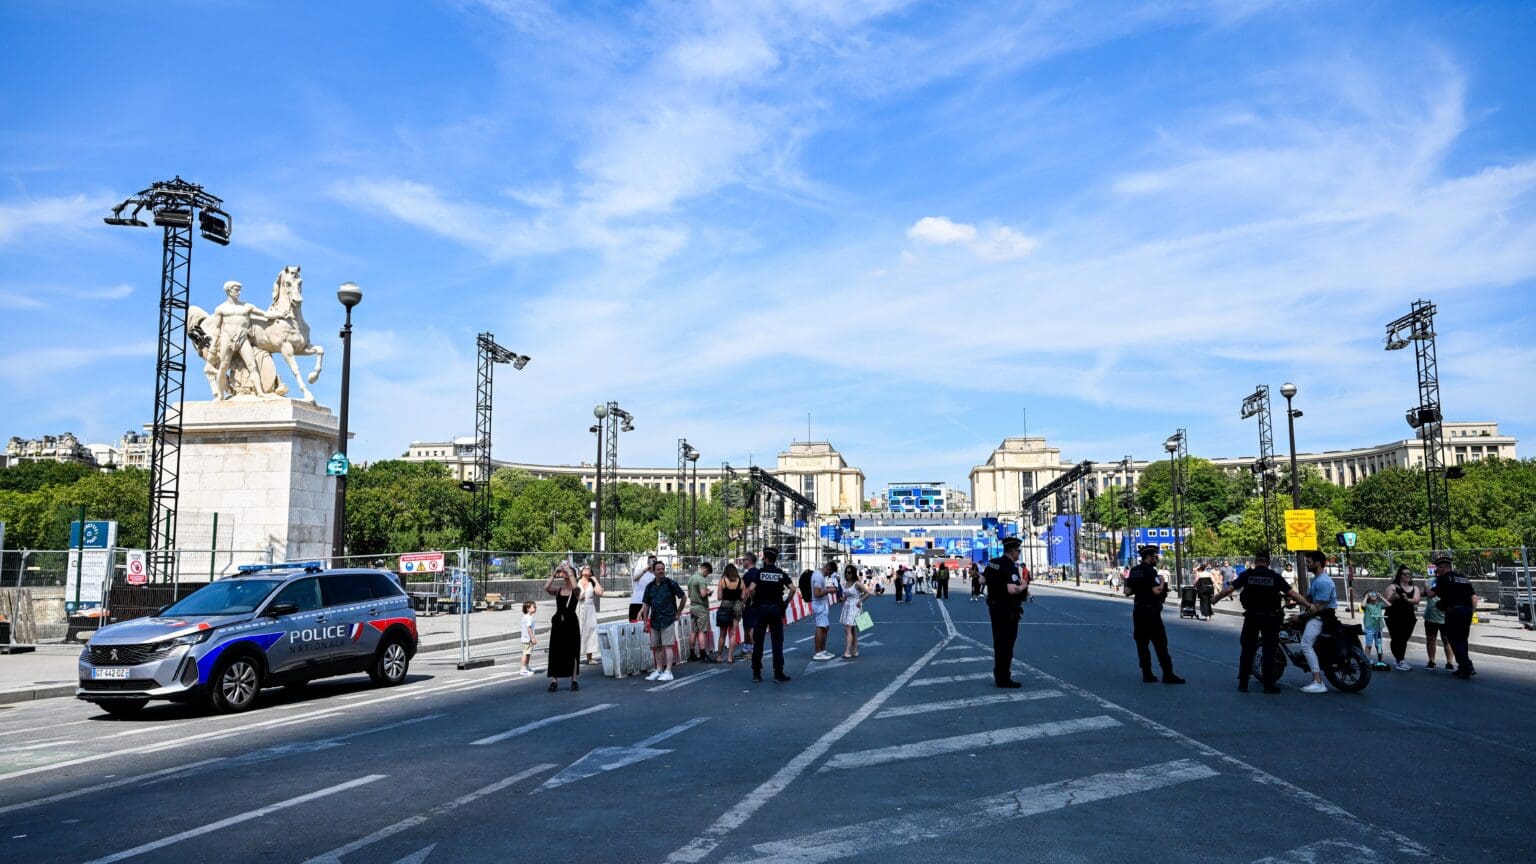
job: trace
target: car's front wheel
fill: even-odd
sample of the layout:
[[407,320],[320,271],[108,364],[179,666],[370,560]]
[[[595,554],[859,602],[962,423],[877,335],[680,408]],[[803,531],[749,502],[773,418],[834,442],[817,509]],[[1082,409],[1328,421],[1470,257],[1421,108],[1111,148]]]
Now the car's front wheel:
[[369,671],[369,675],[374,682],[382,686],[394,686],[403,682],[408,671],[410,657],[405,640],[398,636],[388,637],[380,648]]
[[209,684],[209,700],[212,708],[221,713],[234,713],[249,709],[254,703],[261,687],[262,673],[258,662],[250,656],[241,654],[225,658],[218,663]]

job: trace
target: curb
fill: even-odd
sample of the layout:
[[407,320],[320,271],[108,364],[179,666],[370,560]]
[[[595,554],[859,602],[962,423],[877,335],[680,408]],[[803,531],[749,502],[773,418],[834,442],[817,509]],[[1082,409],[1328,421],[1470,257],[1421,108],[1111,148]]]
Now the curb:
[[[1479,645],[1469,642],[1468,649],[1472,653],[1516,659],[1536,661],[1536,648],[1516,648],[1494,645]],[[1112,600],[1123,599],[1102,590],[1058,584],[1040,584],[1031,587],[1055,589],[1076,593],[1086,594]],[[1240,609],[1213,606],[1213,613],[1239,617],[1243,614]],[[1426,640],[1419,631],[1409,638],[1410,643],[1424,645]]]
[[32,686],[0,691],[0,705],[13,704],[41,699],[63,697],[67,696],[73,697],[77,688],[75,684],[64,685]]

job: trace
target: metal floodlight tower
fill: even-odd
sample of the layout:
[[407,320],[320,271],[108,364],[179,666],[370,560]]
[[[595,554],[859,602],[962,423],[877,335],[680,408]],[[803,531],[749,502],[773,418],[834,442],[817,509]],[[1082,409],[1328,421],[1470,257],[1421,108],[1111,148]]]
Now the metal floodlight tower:
[[1260,384],[1242,403],[1240,414],[1242,419],[1258,418],[1259,428],[1259,457],[1252,468],[1261,480],[1263,511],[1263,525],[1264,549],[1272,553],[1274,545],[1273,528],[1274,492],[1273,486],[1274,458],[1271,405],[1268,385]]
[[475,493],[475,512],[477,535],[481,549],[489,549],[492,519],[491,476],[493,382],[494,367],[498,364],[511,364],[515,370],[522,370],[531,358],[512,351],[498,344],[491,332],[482,332],[476,338],[478,362],[476,413]]
[[731,541],[731,504],[732,498],[736,493],[736,472],[728,462],[722,462],[722,481],[721,488],[722,502],[724,509],[724,541],[721,549],[722,553],[728,557],[733,557],[733,547]]
[[150,581],[170,581],[172,577],[179,492],[181,425],[187,340],[186,317],[189,301],[193,221],[200,219],[200,236],[220,246],[229,244],[232,219],[222,208],[222,200],[180,178],[157,182],[120,203],[104,221],[113,226],[148,227],[138,216],[148,210],[154,225],[164,228],[155,392],[151,428],[148,557]]
[[1437,307],[1423,299],[1413,302],[1410,313],[1386,325],[1385,349],[1391,351],[1414,346],[1418,379],[1419,401],[1417,406],[1407,411],[1407,422],[1417,431],[1423,446],[1431,549],[1449,548],[1452,544],[1447,476],[1443,458],[1443,415],[1438,378],[1436,339],[1433,322]]
[[1179,428],[1176,433],[1165,441],[1164,446],[1170,457],[1175,561],[1175,582],[1177,588],[1183,589],[1183,576],[1182,565],[1185,539],[1184,528],[1183,498],[1186,482],[1187,435],[1185,429]]
[[[685,531],[692,531],[692,525],[683,506],[685,490],[689,481],[688,466],[692,463],[696,475],[697,460],[700,456],[699,452],[688,443],[686,439],[680,438],[678,442],[677,461],[677,471],[675,484],[677,503],[675,518],[676,530],[674,543],[679,552],[683,549],[682,540]],[[690,540],[688,547],[689,555],[696,555],[696,542]],[[687,493],[691,500],[693,491],[690,487]]]
[[634,430],[633,415],[620,407],[616,401],[611,401],[606,404],[606,413],[603,418],[606,422],[606,428],[603,436],[606,449],[605,462],[600,468],[600,484],[607,487],[607,492],[611,497],[610,506],[606,507],[602,515],[606,525],[604,532],[607,537],[616,536],[617,524],[620,508],[617,489],[618,479],[618,441],[620,431],[629,432]]

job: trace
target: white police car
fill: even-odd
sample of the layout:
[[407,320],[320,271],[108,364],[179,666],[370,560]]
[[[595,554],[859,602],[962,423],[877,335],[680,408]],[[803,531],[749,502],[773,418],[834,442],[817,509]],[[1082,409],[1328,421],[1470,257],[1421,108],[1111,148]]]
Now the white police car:
[[312,567],[254,568],[200,589],[151,617],[106,626],[97,631],[80,656],[77,698],[98,704],[113,715],[126,716],[137,712],[152,699],[183,701],[205,700],[216,711],[233,712],[250,708],[261,688],[274,685],[301,685],[317,678],[365,672],[379,685],[392,686],[404,680],[418,644],[416,620],[408,598],[392,574],[378,570],[326,570]]

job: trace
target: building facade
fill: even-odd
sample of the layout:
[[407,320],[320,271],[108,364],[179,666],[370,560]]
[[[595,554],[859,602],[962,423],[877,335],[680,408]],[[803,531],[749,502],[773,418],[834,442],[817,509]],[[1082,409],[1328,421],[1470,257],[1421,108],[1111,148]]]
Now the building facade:
[[771,472],[775,477],[814,502],[819,516],[859,512],[864,494],[864,474],[860,469],[849,466],[843,456],[828,442],[807,442],[793,442],[788,451],[778,454],[778,465]]
[[70,432],[66,432],[61,435],[46,435],[34,439],[10,438],[6,447],[6,465],[15,465],[23,462],[50,461],[65,463],[74,462],[94,467],[97,463],[92,451]]
[[977,512],[1018,513],[1023,500],[1067,470],[1071,465],[1063,463],[1060,450],[1049,446],[1044,437],[1010,437],[1004,439],[983,464],[970,470],[971,505]]

